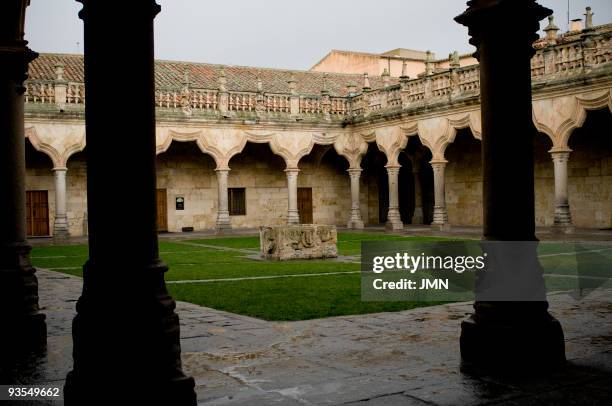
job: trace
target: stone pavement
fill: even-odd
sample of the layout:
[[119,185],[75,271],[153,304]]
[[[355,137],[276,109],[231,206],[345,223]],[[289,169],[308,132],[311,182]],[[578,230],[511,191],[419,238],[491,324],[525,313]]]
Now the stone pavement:
[[[492,403],[506,405],[610,404],[612,395],[612,291],[601,291],[577,301],[567,295],[555,295],[550,298],[552,313],[560,319],[565,331],[568,366],[564,371],[533,377],[498,378],[461,373],[458,343],[460,320],[471,311],[470,305],[464,303],[421,308],[402,312],[340,317],[294,322],[270,322],[179,302],[184,370],[196,379],[199,404],[206,405],[462,405]],[[82,283],[80,278],[43,270],[38,273],[40,284],[40,303],[49,321],[48,353],[19,372],[21,383],[61,384],[71,366],[71,322]]]

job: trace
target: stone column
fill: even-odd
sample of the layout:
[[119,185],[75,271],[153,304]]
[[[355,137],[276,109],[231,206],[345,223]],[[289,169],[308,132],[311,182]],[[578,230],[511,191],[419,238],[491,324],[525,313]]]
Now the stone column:
[[70,235],[68,226],[66,206],[66,181],[67,167],[57,167],[53,169],[55,181],[55,215],[53,235],[54,240],[59,241],[65,241]]
[[[67,375],[64,391],[66,404],[89,404],[94,397],[98,404],[115,404],[120,393],[122,403],[141,404],[196,405],[194,380],[185,376],[181,366],[180,328],[174,301],[166,289],[164,274],[169,268],[159,259],[156,217],[154,62],[153,19],[160,9],[154,0],[143,0],[119,3],[114,1],[80,0],[84,6],[79,15],[84,21],[84,62],[86,94],[87,180],[89,235],[89,258],[83,269],[83,292],[76,305],[77,313],[73,322],[73,370]],[[129,92],[129,119],[119,124],[108,115],[119,100],[125,100],[125,91]],[[131,71],[129,86],[125,87],[125,70],[116,68],[118,60]],[[101,390],[101,382],[105,383],[114,390]],[[122,237],[121,230],[129,230],[129,238]]]
[[287,224],[300,224],[297,198],[297,181],[299,172],[299,168],[288,168],[284,171],[286,172],[288,189],[288,207]]
[[432,225],[439,227],[441,229],[445,229],[449,228],[445,197],[445,168],[448,161],[443,160],[439,161],[432,161],[431,165],[433,169],[434,181],[434,208]]
[[225,169],[216,169],[217,178],[218,184],[218,211],[217,215],[216,228],[218,231],[231,229],[231,223],[229,215],[228,202],[228,182],[229,168]]
[[568,163],[570,151],[555,151],[550,153],[554,164],[555,192],[555,205],[554,224],[569,231],[573,228],[571,215],[568,198]]
[[[536,133],[532,117],[531,71],[530,60],[535,52],[532,44],[538,37],[539,21],[553,13],[532,0],[473,0],[468,2],[468,9],[455,20],[469,28],[470,43],[477,48],[476,56],[480,63],[482,133],[483,217],[484,240],[481,244],[486,249],[488,270],[476,278],[476,301],[474,305],[474,314],[462,322],[460,344],[463,366],[483,367],[508,373],[556,366],[565,360],[563,333],[559,322],[549,314],[541,268],[538,260],[535,230],[533,139]],[[487,290],[500,293],[498,301],[482,300],[481,280],[488,280]],[[507,30],[502,21],[513,21],[513,30]],[[529,297],[525,299],[507,299],[514,297]]]
[[351,189],[351,212],[349,221],[346,228],[353,229],[364,229],[364,224],[362,220],[360,208],[360,177],[362,172],[362,168],[349,168],[348,171],[350,177]]
[[25,11],[29,1],[15,1],[0,4],[0,96],[0,330],[0,362],[7,362],[24,353],[43,351],[46,346],[46,327],[44,314],[39,313],[38,296],[38,282],[29,259],[30,246],[26,240],[25,152],[23,83],[27,76],[28,64],[38,55],[27,47],[27,42],[23,39]]
[[412,169],[414,180],[414,199],[415,203],[414,212],[412,219],[412,224],[423,224],[424,219],[422,203],[422,188],[420,176],[420,168],[417,161],[415,160],[412,165]]
[[403,230],[403,225],[400,214],[399,207],[399,187],[398,182],[400,167],[400,165],[386,165],[388,177],[389,197],[389,205],[386,225],[384,226],[389,230]]

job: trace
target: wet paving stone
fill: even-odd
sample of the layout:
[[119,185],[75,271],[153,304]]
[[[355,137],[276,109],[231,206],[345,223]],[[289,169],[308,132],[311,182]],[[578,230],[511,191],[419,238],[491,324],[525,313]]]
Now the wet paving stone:
[[[195,378],[199,405],[478,405],[482,404],[517,405],[610,405],[612,397],[612,291],[601,291],[578,300],[566,295],[554,295],[549,298],[551,311],[560,321],[564,329],[568,362],[564,370],[539,375],[500,377],[461,372],[458,340],[461,320],[473,310],[470,303],[443,305],[391,313],[339,317],[295,322],[271,322],[179,302],[177,308],[181,323],[183,367],[186,373]],[[82,285],[82,279],[42,270],[38,273],[40,289],[40,303],[47,317],[49,334],[47,353],[13,370],[15,382],[32,384],[55,383],[61,385],[72,364],[71,324]]]

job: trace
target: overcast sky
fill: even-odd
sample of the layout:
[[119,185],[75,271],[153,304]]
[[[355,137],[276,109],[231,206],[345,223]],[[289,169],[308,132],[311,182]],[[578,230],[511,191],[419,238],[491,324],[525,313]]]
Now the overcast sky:
[[[465,0],[224,0],[157,0],[163,9],[155,21],[156,58],[161,59],[294,69],[308,69],[332,49],[340,49],[379,53],[399,47],[434,51],[437,57],[447,57],[450,51],[469,52],[474,50],[468,43],[467,29],[451,20],[465,9]],[[82,22],[76,15],[82,5],[74,0],[32,0],[27,12],[26,35],[32,49],[38,52],[82,53]],[[586,6],[593,7],[595,24],[612,23],[612,0],[570,0],[570,19],[582,18]],[[557,24],[563,31],[567,30],[568,0],[540,0],[541,4],[554,10]],[[512,30],[512,21],[500,21],[508,30]],[[109,29],[114,29],[113,24],[109,21]]]

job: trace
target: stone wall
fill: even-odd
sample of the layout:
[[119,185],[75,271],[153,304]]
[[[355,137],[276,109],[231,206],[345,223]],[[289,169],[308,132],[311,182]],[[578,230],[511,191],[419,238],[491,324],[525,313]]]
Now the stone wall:
[[445,170],[446,184],[446,201],[449,223],[453,225],[469,225],[482,224],[482,186],[480,141],[474,138],[469,130],[462,130],[457,133],[454,143],[448,146],[445,155],[448,162]]

